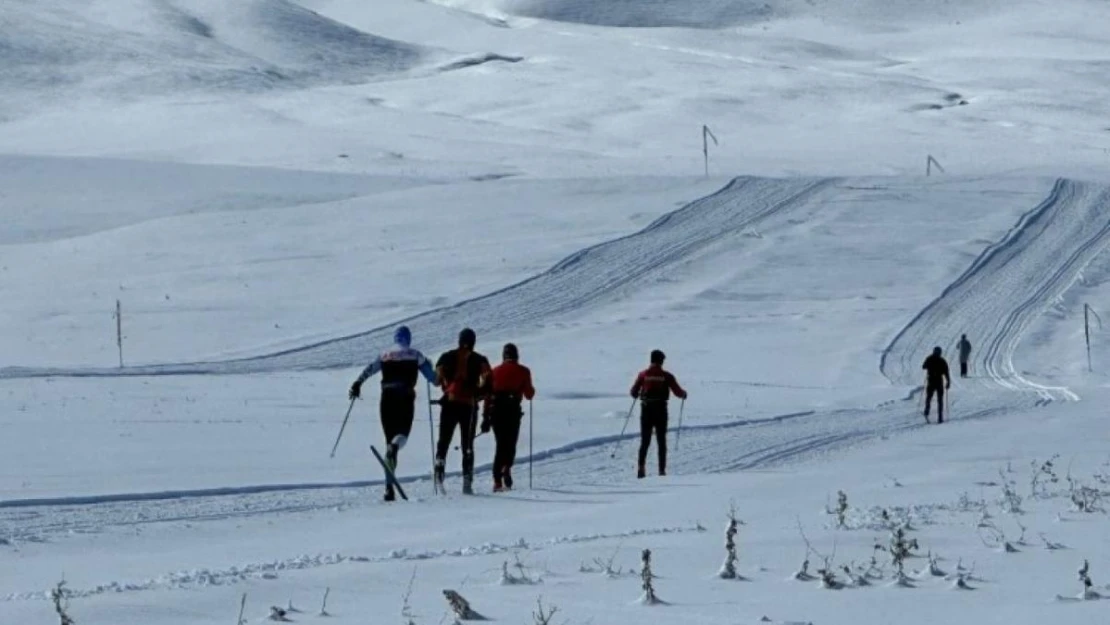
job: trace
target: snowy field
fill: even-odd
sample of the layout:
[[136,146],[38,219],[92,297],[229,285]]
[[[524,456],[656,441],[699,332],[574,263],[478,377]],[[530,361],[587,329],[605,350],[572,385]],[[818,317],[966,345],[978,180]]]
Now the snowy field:
[[[245,623],[264,622],[276,605],[294,622],[452,623],[443,589],[457,590],[484,617],[500,623],[1104,623],[1110,592],[1110,428],[1100,407],[1110,400],[1110,311],[1109,121],[1110,5],[1102,1],[582,0],[8,0],[0,11],[0,502],[0,625],[58,622],[48,590],[64,577],[77,623],[167,625],[233,622],[246,593]],[[432,494],[425,389],[399,471],[411,501],[381,503],[382,474],[366,447],[380,442],[375,389],[357,404],[336,458],[329,459],[351,381],[403,321],[413,328],[415,346],[435,357],[468,325],[493,361],[505,340],[517,343],[536,380],[533,489],[528,487],[526,434],[513,493],[490,494],[491,437],[479,438],[477,496],[459,496],[459,451],[451,449],[447,497]],[[635,480],[636,420],[621,438],[631,380],[656,347],[689,392],[680,440],[673,405],[670,476]],[[974,344],[971,378],[953,382],[950,423],[938,429],[921,419],[921,360],[935,344],[950,352],[963,331]],[[737,511],[737,580],[720,579],[729,507]],[[659,603],[641,602],[641,550],[650,548]],[[889,548],[897,527],[914,546],[899,570]],[[713,130],[708,177],[702,170],[702,124]],[[115,302],[122,304],[123,369],[116,342]],[[1082,320],[1089,304],[1092,323],[1090,372]],[[539,598],[558,612],[548,622],[535,615]],[[1078,571],[1087,560],[1091,584],[1084,595]]]

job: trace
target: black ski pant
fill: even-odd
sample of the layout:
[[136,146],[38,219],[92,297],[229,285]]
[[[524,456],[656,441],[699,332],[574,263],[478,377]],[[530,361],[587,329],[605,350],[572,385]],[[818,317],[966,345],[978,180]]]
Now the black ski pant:
[[960,361],[960,376],[966,378],[968,373],[968,361]]
[[506,480],[511,481],[511,469],[515,462],[518,441],[522,422],[522,414],[519,409],[494,412],[492,427],[496,443],[496,448],[492,472],[495,481]]
[[436,455],[437,465],[445,466],[447,455],[457,426],[460,432],[460,445],[462,453],[462,471],[465,477],[472,477],[474,465],[474,442],[477,417],[475,406],[472,402],[462,402],[443,400],[441,404],[441,414]]
[[938,423],[943,422],[944,414],[944,404],[945,388],[943,384],[935,384],[931,383],[927,386],[924,413],[926,417],[929,415],[931,402],[934,395],[936,396],[937,405]]
[[666,402],[660,401],[656,402],[642,402],[640,419],[641,427],[641,440],[638,457],[638,467],[645,467],[653,433],[656,439],[657,445],[659,473],[665,473],[667,448],[666,437],[668,422],[668,411]]
[[[380,415],[382,428],[387,448],[398,442],[398,449],[404,445],[410,435],[413,424],[415,411],[415,395],[411,393],[399,392],[383,389],[380,400]],[[399,437],[405,437],[400,441],[395,440]]]

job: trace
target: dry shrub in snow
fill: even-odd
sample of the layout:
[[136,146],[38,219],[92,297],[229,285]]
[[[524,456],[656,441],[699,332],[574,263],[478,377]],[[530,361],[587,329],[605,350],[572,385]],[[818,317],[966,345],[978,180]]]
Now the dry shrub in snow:
[[60,625],[75,625],[76,622],[68,613],[69,604],[68,599],[68,592],[65,586],[65,581],[61,580],[51,591],[51,598],[56,612],[60,620]]
[[658,598],[655,591],[653,581],[656,578],[653,573],[651,567],[651,553],[650,549],[644,549],[641,556],[642,566],[640,575],[641,579],[641,584],[643,593],[639,601],[642,605],[656,605],[665,604],[665,602]]
[[483,621],[488,619],[471,608],[469,602],[454,590],[446,589],[442,591],[458,621],[472,621],[476,620]]

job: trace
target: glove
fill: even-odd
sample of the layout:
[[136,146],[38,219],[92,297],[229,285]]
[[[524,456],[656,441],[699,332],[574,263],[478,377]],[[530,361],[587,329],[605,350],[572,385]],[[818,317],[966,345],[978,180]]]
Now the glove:
[[483,434],[490,431],[492,426],[490,418],[485,415],[481,423],[480,429]]
[[362,383],[356,382],[352,384],[352,385],[349,391],[349,399],[354,400],[360,398],[361,384]]

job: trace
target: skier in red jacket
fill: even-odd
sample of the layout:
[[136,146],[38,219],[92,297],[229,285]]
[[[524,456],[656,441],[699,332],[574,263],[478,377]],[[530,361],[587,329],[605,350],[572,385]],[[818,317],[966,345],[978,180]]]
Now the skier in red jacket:
[[674,375],[663,369],[665,354],[659,350],[652,350],[650,357],[650,366],[638,374],[630,392],[632,397],[640,400],[641,408],[641,442],[639,450],[637,478],[644,478],[646,474],[646,461],[653,431],[657,439],[659,475],[666,476],[666,437],[668,418],[668,403],[671,393],[683,400],[688,396],[678,383]]
[[511,469],[515,461],[517,446],[523,414],[522,401],[533,399],[535,393],[529,368],[519,364],[519,350],[513,343],[507,343],[502,350],[503,362],[491,371],[491,391],[484,404],[481,429],[483,433],[492,430],[496,441],[496,450],[492,469],[495,492],[511,489],[513,484]]

